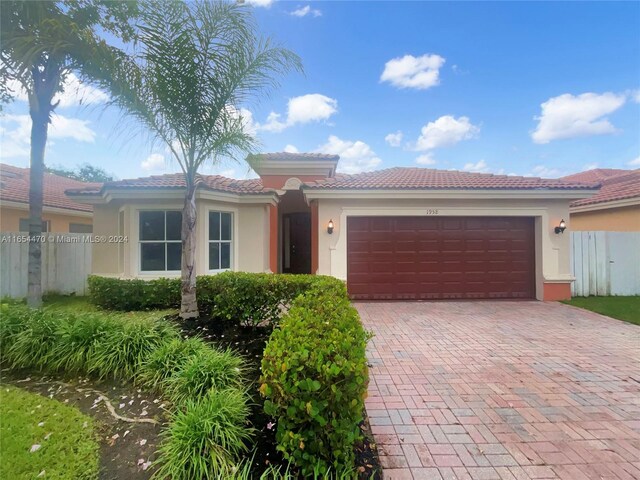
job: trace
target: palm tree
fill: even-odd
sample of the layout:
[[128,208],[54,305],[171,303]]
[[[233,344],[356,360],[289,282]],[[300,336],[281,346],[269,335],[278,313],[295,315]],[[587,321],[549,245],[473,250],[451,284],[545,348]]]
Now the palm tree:
[[[99,27],[127,41],[135,31],[128,21],[135,16],[138,7],[132,2],[111,2],[103,0],[67,0],[59,2],[0,1],[0,100],[7,101],[16,95],[15,82],[27,92],[31,121],[29,216],[29,238],[39,238],[42,232],[42,217],[44,158],[48,129],[52,115],[59,102],[53,103],[54,95],[62,91],[66,77],[74,70],[84,76],[90,71],[103,72],[93,66],[96,61],[112,61],[123,54],[99,37],[95,30]],[[30,240],[28,267],[28,304],[32,307],[39,307],[42,303],[41,280],[41,242]]]
[[302,70],[300,58],[289,50],[273,45],[271,41],[258,36],[248,7],[229,2],[213,2],[202,0],[190,3],[169,0],[146,5],[142,10],[138,53],[134,53],[135,63],[120,62],[111,66],[115,71],[111,92],[115,103],[152,133],[154,139],[164,143],[184,174],[186,188],[182,215],[181,318],[198,317],[195,280],[196,211],[195,198],[198,171],[205,162],[216,163],[222,158],[239,159],[241,154],[255,150],[256,140],[246,129],[245,120],[240,113],[240,106],[257,95],[265,95],[278,85],[276,77],[292,70]]

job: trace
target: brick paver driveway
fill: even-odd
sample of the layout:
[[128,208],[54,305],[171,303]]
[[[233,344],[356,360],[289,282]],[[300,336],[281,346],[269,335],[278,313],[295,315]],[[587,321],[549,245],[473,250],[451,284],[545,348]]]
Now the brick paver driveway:
[[355,303],[367,328],[376,333],[368,349],[371,379],[366,405],[386,478],[444,479],[640,479],[640,327],[560,304],[511,302],[433,302]]

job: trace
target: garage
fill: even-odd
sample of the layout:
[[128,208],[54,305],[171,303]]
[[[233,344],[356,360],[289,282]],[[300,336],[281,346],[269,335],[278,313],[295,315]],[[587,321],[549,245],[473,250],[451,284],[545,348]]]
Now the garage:
[[533,217],[520,217],[354,216],[347,218],[347,285],[350,296],[355,299],[407,300],[448,299],[535,299],[535,249]]

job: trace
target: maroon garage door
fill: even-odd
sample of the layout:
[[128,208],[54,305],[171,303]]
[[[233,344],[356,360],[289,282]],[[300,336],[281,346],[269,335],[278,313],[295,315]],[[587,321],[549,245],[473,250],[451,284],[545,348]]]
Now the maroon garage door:
[[350,217],[347,221],[347,283],[350,296],[355,299],[473,299],[496,298],[533,298],[535,294],[535,272],[534,219],[528,217]]

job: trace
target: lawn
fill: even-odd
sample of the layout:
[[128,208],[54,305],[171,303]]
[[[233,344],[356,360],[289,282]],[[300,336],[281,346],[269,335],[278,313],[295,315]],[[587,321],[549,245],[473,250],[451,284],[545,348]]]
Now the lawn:
[[576,297],[563,303],[592,311],[634,324],[640,325],[640,296],[593,296],[591,297]]
[[99,466],[99,446],[95,437],[93,420],[75,408],[45,397],[3,384],[0,388],[0,450],[2,454],[0,465],[0,478],[9,479],[32,479],[38,477],[61,479],[82,479],[97,478]]

